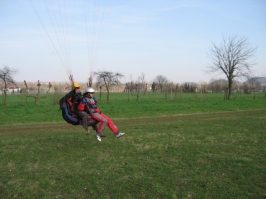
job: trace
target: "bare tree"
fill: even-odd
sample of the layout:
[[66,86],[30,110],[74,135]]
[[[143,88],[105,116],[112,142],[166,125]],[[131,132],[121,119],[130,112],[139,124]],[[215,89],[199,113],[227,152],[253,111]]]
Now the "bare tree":
[[219,47],[214,43],[211,49],[209,56],[212,62],[206,67],[206,72],[211,73],[220,73],[225,74],[228,82],[228,86],[226,94],[226,99],[230,99],[232,88],[233,80],[237,77],[244,77],[248,76],[251,71],[251,67],[255,64],[247,62],[254,55],[256,48],[252,48],[245,37],[233,36],[224,37],[222,42]]
[[104,87],[106,89],[107,93],[107,102],[109,102],[109,98],[110,86],[121,84],[120,83],[119,79],[124,76],[123,75],[119,73],[115,73],[108,71],[99,71],[94,73],[96,75],[97,79],[97,84]]
[[40,97],[39,94],[40,94],[40,90],[41,84],[39,80],[38,81],[37,85],[38,89],[37,93],[35,94],[37,95],[29,95],[29,88],[27,83],[25,79],[24,82],[24,84],[26,88],[26,95],[27,93],[26,98],[26,104],[28,105],[27,99],[29,98],[27,97],[31,97],[35,99],[35,104],[36,106]]
[[157,83],[153,82],[151,87],[153,94],[155,92],[156,88],[156,84]]
[[223,92],[227,86],[227,80],[225,79],[213,79],[213,78],[210,80],[209,87],[210,88],[212,93],[216,93]]
[[9,85],[11,84],[16,85],[15,81],[14,81],[13,77],[17,72],[18,74],[18,70],[16,69],[11,68],[7,66],[3,66],[5,67],[2,69],[0,69],[0,80],[2,80],[3,84],[4,98],[3,105],[6,105],[6,101],[7,95],[6,91],[7,91]]
[[130,86],[130,90],[129,88],[131,95],[135,95],[136,97],[136,101],[138,101],[140,96],[144,96],[146,94],[147,90],[147,82],[145,80],[145,76],[143,72],[138,78],[136,82],[132,82],[131,80]]
[[165,84],[165,90],[164,88],[165,92],[165,99],[166,101],[169,93],[170,95],[170,100],[172,100],[172,96],[174,87],[174,83],[173,82],[169,82]]
[[249,93],[248,94],[252,93],[252,98],[255,99],[255,92],[264,91],[265,95],[266,98],[266,90],[262,88],[264,87],[264,85],[263,81],[264,79],[264,83],[266,78],[265,76],[264,78],[262,73],[260,76],[250,76],[248,77],[246,82],[244,83],[245,87],[245,93]]
[[168,80],[165,76],[161,75],[159,75],[155,77],[154,82],[157,87],[158,85],[158,87],[161,93],[162,91],[163,93],[163,90],[165,86],[168,82]]
[[195,93],[196,92],[197,84],[194,82],[186,82],[181,85],[182,89],[183,92],[186,93]]
[[52,85],[49,81],[47,93],[48,94],[52,86]]
[[174,92],[174,96],[175,94],[174,99],[177,100],[178,99],[178,95],[177,95],[179,91],[181,97],[182,97],[181,93],[182,89],[180,84],[177,83],[173,85],[174,87],[173,86]]

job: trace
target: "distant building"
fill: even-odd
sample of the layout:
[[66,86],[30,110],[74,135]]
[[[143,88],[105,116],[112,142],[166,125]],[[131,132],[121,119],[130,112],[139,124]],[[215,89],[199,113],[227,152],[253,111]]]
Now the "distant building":
[[[21,88],[17,86],[11,86],[7,88],[6,91],[7,94],[11,94],[20,93],[21,92]],[[4,89],[2,89],[1,91],[0,89],[0,94],[3,94],[4,93]]]

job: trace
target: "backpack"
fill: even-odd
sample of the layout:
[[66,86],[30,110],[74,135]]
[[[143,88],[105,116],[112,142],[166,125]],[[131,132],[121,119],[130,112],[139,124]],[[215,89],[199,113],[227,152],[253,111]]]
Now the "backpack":
[[59,110],[63,111],[62,112],[62,116],[64,120],[68,123],[72,124],[73,125],[78,125],[80,124],[79,120],[76,115],[72,112],[71,111],[71,106],[67,101],[66,103],[65,97],[66,96],[62,97],[59,101]]

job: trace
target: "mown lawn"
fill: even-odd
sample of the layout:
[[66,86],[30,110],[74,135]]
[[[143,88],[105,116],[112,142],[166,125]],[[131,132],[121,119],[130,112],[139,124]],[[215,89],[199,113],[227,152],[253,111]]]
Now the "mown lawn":
[[92,131],[88,137],[84,133],[81,126],[73,126],[66,123],[62,120],[56,106],[50,97],[43,98],[37,106],[30,102],[26,107],[22,97],[12,98],[7,106],[0,106],[0,135],[1,139],[0,152],[0,171],[1,175],[0,188],[0,198],[133,198],[258,198],[266,198],[266,192],[266,143],[265,139],[266,129],[266,101],[263,97],[255,99],[245,98],[230,100],[223,100],[218,97],[205,100],[194,99],[192,95],[183,96],[183,99],[175,100],[166,99],[162,96],[144,97],[137,102],[133,99],[127,100],[127,96],[117,95],[107,104],[102,98],[100,106],[105,113],[112,116],[115,123],[126,135],[118,139],[114,137],[108,128],[103,132],[108,136],[98,143]]

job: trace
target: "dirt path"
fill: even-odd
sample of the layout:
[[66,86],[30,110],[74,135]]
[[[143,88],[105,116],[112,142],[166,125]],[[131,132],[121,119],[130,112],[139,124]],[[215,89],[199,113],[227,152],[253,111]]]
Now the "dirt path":
[[[264,115],[266,121],[266,110],[249,110],[247,111],[239,111],[225,112],[205,113],[187,114],[181,115],[165,116],[153,118],[137,118],[131,119],[113,120],[116,125],[125,127],[128,126],[146,124],[151,124],[157,122],[163,123],[170,122],[183,122],[189,120],[217,120],[223,118],[239,117],[248,116],[255,115],[253,116],[260,115]],[[0,136],[12,136],[17,135],[24,136],[29,135],[34,133],[38,133],[38,131],[44,131],[49,133],[60,132],[67,132],[71,131],[76,132],[81,132],[81,126],[77,126],[69,124],[65,122],[61,122],[59,123],[44,123],[28,124],[24,124],[13,126],[0,126]]]

